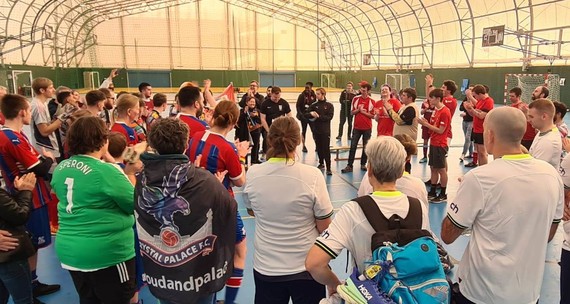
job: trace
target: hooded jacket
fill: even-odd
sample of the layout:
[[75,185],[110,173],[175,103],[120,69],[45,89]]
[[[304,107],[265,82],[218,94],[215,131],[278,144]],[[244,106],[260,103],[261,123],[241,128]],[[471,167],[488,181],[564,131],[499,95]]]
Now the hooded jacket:
[[210,294],[221,290],[232,273],[235,238],[237,204],[218,180],[209,171],[193,166],[185,155],[160,155],[145,153],[140,156],[145,170],[139,175],[135,193],[135,208],[138,233],[145,274],[142,279],[149,285],[151,293],[157,298],[175,303],[195,303],[199,296]]

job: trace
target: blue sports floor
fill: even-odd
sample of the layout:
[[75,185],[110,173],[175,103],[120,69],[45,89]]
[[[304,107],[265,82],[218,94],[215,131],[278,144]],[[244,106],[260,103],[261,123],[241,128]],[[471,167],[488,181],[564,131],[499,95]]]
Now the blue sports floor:
[[[78,298],[70,277],[67,271],[61,270],[53,245],[40,251],[38,273],[40,281],[51,284],[55,283],[63,285],[59,292],[39,298],[46,303],[79,303]],[[357,165],[353,173],[343,174],[339,171],[346,166],[346,161],[332,161],[333,176],[325,176],[331,200],[335,208],[339,208],[347,201],[355,197],[364,172],[359,170]],[[252,266],[253,238],[255,226],[254,218],[248,216],[242,202],[240,189],[236,189],[236,198],[239,210],[244,218],[245,227],[248,234],[247,243],[248,251],[246,268],[243,283],[236,302],[242,304],[248,304],[253,303],[255,288],[253,280]],[[462,120],[456,111],[452,126],[454,137],[452,141],[448,159],[449,173],[448,200],[453,201],[459,184],[457,178],[463,175],[467,170],[459,160],[464,138],[461,129]],[[430,204],[429,215],[432,230],[439,236],[441,226],[441,222],[444,217],[447,204],[444,202],[439,204]],[[307,164],[316,166],[318,164],[313,141],[308,134],[307,139],[308,153],[302,153],[299,146],[297,155],[299,160]],[[462,236],[454,243],[446,247],[451,256],[456,260],[460,260],[468,240],[468,236]],[[418,164],[419,157],[412,157],[412,174],[424,180],[429,179],[430,170],[427,164]],[[344,137],[341,142],[335,140],[338,128],[339,103],[335,103],[335,117],[332,124],[331,145],[348,145],[346,135],[346,124]],[[347,254],[341,254],[338,259],[332,261],[331,266],[341,279],[346,277]],[[158,303],[145,286],[141,292],[140,296],[144,303]],[[283,94],[285,99],[289,100],[294,112],[294,103],[298,94]],[[541,303],[555,303],[557,301],[548,297],[541,297]],[[339,93],[329,95],[329,100],[337,101]],[[218,299],[223,299],[223,290],[218,294]],[[347,157],[349,152],[345,152],[340,155]],[[422,154],[420,146],[418,153]],[[373,136],[376,132],[374,125]],[[357,156],[361,155],[358,149]],[[372,98],[379,99],[376,95]]]

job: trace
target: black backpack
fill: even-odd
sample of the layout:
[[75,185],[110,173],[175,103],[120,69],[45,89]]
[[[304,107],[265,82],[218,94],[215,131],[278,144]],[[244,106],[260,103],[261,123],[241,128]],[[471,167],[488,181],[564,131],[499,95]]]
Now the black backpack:
[[410,206],[408,214],[406,218],[402,218],[396,214],[392,215],[389,219],[385,217],[372,197],[368,195],[353,199],[358,203],[370,224],[376,232],[372,237],[371,244],[371,249],[374,250],[380,246],[384,246],[384,242],[398,243],[401,247],[416,239],[424,236],[433,237],[429,231],[422,229],[422,212],[421,203],[418,199],[408,196]]

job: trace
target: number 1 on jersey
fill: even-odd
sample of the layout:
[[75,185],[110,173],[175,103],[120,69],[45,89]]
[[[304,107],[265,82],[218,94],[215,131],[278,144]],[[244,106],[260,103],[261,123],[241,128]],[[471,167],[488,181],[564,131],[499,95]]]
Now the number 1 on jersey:
[[66,207],[66,212],[71,214],[72,213],[73,201],[72,199],[73,195],[73,189],[74,179],[72,178],[67,178],[65,179],[65,183],[67,186],[67,193],[66,197],[68,205]]

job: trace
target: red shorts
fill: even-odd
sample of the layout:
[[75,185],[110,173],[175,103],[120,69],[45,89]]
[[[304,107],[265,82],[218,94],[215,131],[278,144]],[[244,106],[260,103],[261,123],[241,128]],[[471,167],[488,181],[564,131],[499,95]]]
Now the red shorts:
[[430,138],[430,133],[428,128],[423,126],[421,127],[422,131],[422,139],[424,139],[425,140]]

